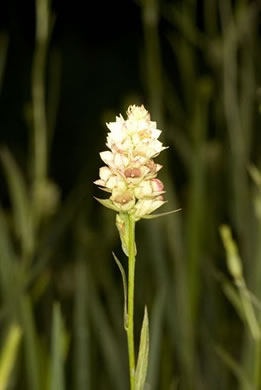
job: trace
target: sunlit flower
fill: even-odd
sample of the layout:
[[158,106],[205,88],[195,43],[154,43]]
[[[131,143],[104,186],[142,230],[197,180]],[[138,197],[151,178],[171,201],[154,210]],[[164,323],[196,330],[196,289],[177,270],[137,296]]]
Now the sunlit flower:
[[162,150],[166,149],[158,139],[161,133],[157,128],[156,122],[150,121],[150,115],[144,106],[137,106],[133,105],[128,108],[126,121],[122,116],[116,117],[116,122],[106,123],[109,130],[106,146],[111,150],[104,151],[99,154],[106,166],[100,168],[99,174],[100,178],[94,182],[103,190],[110,193],[110,198],[106,200],[102,200],[102,204],[117,211],[132,214],[136,220],[148,215],[165,203],[163,199],[164,187],[162,182],[156,178],[158,172],[162,166],[154,162],[153,158],[155,158]]

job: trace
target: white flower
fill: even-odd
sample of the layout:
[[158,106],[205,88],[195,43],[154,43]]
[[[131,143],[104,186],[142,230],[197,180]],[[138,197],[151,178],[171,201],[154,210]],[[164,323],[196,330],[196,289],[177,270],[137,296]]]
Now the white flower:
[[156,178],[158,171],[163,167],[154,162],[153,158],[157,156],[162,150],[166,149],[158,139],[161,133],[157,126],[156,122],[150,120],[150,115],[144,106],[137,106],[133,105],[128,108],[126,121],[121,115],[116,118],[116,122],[106,123],[109,130],[106,146],[111,150],[105,151],[100,153],[101,158],[106,165],[99,170],[100,178],[93,183],[98,185],[105,191],[110,192],[112,196],[107,200],[102,200],[102,204],[117,211],[132,214],[136,220],[151,213],[165,203],[163,199],[164,187],[162,182]]
[[152,180],[147,180],[141,181],[139,185],[134,189],[134,193],[137,199],[142,199],[148,197],[155,196],[153,197],[160,195],[164,193],[163,188],[164,188],[163,184],[160,180],[156,179],[150,179]]
[[129,158],[123,154],[121,153],[115,152],[105,151],[100,153],[101,158],[109,167],[114,168],[120,168],[124,166],[127,166],[129,162]]

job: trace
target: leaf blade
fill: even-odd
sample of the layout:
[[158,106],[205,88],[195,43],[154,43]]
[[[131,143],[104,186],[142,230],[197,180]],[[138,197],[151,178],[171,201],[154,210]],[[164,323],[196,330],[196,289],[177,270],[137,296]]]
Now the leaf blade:
[[119,260],[114,253],[113,251],[112,253],[115,261],[118,266],[122,276],[123,285],[124,297],[124,327],[126,331],[127,329],[128,323],[128,319],[127,300],[127,280],[125,271],[122,265]]
[[0,369],[0,390],[4,390],[8,388],[9,378],[15,364],[16,359],[21,339],[22,333],[21,329],[18,325],[14,324],[10,327],[2,352],[1,350]]
[[29,196],[28,189],[26,185],[24,177],[18,165],[12,155],[6,147],[0,150],[0,155],[4,169],[8,185],[11,200],[14,212],[14,220],[16,232],[21,242],[23,252],[26,256],[31,254],[33,250],[34,244],[33,230],[32,221],[31,208]]
[[142,326],[140,339],[140,343],[138,357],[137,365],[135,375],[135,390],[144,390],[145,380],[146,380],[148,364],[149,348],[149,322],[148,317],[147,308],[145,305],[145,308]]
[[62,316],[60,306],[58,303],[55,303],[53,308],[52,331],[52,335],[51,358],[51,369],[50,386],[50,390],[64,390],[65,388],[64,368],[63,355],[63,337],[64,333],[63,329]]

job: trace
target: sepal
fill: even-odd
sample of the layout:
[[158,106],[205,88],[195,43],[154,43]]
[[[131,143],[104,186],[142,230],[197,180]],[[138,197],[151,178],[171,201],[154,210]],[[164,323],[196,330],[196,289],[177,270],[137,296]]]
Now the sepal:
[[117,208],[110,199],[102,199],[95,197],[93,198],[96,200],[104,206],[115,211],[119,212],[118,206]]

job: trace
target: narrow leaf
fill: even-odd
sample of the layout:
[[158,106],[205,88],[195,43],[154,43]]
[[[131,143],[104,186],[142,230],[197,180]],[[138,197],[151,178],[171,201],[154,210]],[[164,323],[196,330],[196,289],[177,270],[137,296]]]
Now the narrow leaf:
[[234,307],[237,312],[237,313],[241,319],[241,320],[245,321],[246,319],[243,306],[239,295],[238,292],[234,286],[228,280],[227,282],[223,282],[222,286],[223,290],[224,293]]
[[3,309],[8,311],[11,315],[17,316],[19,309],[18,307],[19,299],[25,287],[27,275],[21,262],[18,261],[12,239],[6,216],[0,206],[0,287],[1,299],[3,296],[3,300],[1,303]]
[[40,385],[39,354],[37,340],[37,336],[35,326],[35,322],[33,316],[33,310],[31,300],[29,296],[21,296],[21,304],[20,308],[21,312],[22,324],[24,331],[24,343],[25,353],[26,373],[28,385],[28,390],[36,390],[40,389]]
[[114,253],[113,251],[112,253],[115,261],[118,266],[122,276],[123,285],[124,295],[124,325],[125,329],[127,329],[128,323],[127,303],[127,280],[125,271],[122,265]]
[[11,199],[14,212],[14,220],[16,232],[21,242],[23,253],[26,255],[31,254],[33,246],[33,238],[32,219],[30,213],[30,203],[29,196],[25,181],[23,175],[14,159],[7,148],[2,149],[0,154],[5,171],[6,175]]
[[0,208],[0,254],[1,252],[0,261],[0,281],[1,293],[3,294],[5,303],[9,303],[11,309],[13,305],[13,294],[10,294],[10,285],[13,285],[14,281],[14,277],[13,279],[15,265],[17,264],[14,249],[12,245],[11,236],[8,227],[7,223],[7,219],[5,215]]
[[76,282],[75,299],[74,322],[74,362],[74,383],[73,390],[79,390],[83,389],[86,390],[90,389],[90,376],[91,372],[90,365],[90,328],[88,310],[87,311],[89,294],[87,278],[87,269],[86,262],[80,260],[76,269]]
[[50,390],[64,390],[64,382],[63,359],[63,327],[60,306],[56,303],[54,306],[53,312],[52,335],[52,348],[51,367]]
[[227,261],[227,266],[229,271],[234,279],[236,285],[239,291],[240,297],[244,311],[247,324],[252,335],[254,339],[260,339],[260,329],[259,325],[254,308],[251,301],[246,293],[247,289],[243,274],[241,257],[240,259],[237,245],[232,236],[230,227],[226,225],[222,225],[220,228],[221,239],[222,238],[226,253]]
[[243,278],[242,274],[243,276],[242,267],[242,262],[238,252],[238,248],[236,243],[232,237],[232,235],[230,227],[226,225],[222,225],[220,228],[220,233],[226,253],[227,262],[227,266],[230,273],[234,279],[235,281]]
[[253,386],[250,384],[246,374],[245,373],[242,366],[222,347],[218,345],[218,346],[214,347],[217,354],[234,375],[237,379],[239,383],[244,389],[249,390],[254,390]]
[[152,219],[157,218],[163,216],[164,216],[175,213],[182,210],[180,207],[179,209],[173,210],[167,212],[155,214],[146,215],[141,218],[145,219]]
[[0,364],[0,390],[4,390],[8,388],[8,384],[10,375],[14,366],[17,355],[22,333],[20,327],[16,325],[12,325],[9,330],[3,349],[1,353]]
[[145,305],[145,309],[142,327],[141,331],[140,342],[138,357],[137,365],[135,375],[135,390],[144,390],[144,388],[147,372],[148,363],[149,347],[149,323],[147,311],[147,307]]

